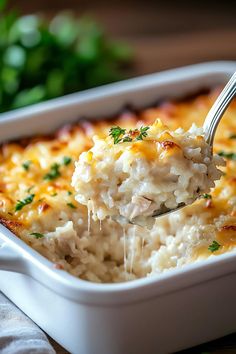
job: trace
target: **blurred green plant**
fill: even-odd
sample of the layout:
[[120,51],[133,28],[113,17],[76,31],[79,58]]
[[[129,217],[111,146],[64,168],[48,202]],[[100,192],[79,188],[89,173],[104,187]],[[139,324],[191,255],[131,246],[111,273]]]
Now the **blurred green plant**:
[[85,17],[78,19],[74,17],[72,13],[61,13],[49,21],[39,15],[30,15],[21,17],[11,10],[6,10],[6,0],[0,0],[0,112],[18,108],[73,92],[90,88],[119,80],[125,77],[124,65],[130,62],[132,54],[129,47],[121,43],[110,41],[105,35],[101,27],[92,20]]

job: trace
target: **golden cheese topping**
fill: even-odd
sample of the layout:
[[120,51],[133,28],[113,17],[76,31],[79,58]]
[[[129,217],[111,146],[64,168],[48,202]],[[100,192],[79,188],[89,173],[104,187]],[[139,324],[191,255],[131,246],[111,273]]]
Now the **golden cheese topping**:
[[[147,130],[147,135],[144,139],[140,141],[132,142],[128,148],[135,154],[138,153],[146,159],[149,160],[156,160],[157,158],[162,159],[181,153],[181,148],[175,141],[175,137],[168,132],[169,128],[162,123],[160,119],[156,119],[152,126]],[[123,146],[124,151],[127,148],[125,143]],[[160,151],[156,148],[158,147]],[[156,138],[158,135],[158,139]]]
[[[170,132],[168,127],[159,119],[156,119],[151,126],[143,126],[133,129],[123,129],[118,126],[110,129],[110,134],[104,141],[105,144],[116,158],[117,159],[125,152],[129,152],[137,157],[142,157],[149,161],[154,161],[158,158],[159,160],[183,153],[183,148],[178,143],[177,139],[174,134]],[[88,151],[85,158],[87,163],[92,164],[94,163],[93,158],[93,151]],[[120,131],[118,137],[111,132],[118,129]],[[197,136],[196,139],[200,141],[204,142],[203,136]],[[144,131],[144,135],[142,135],[142,128]],[[98,141],[97,136],[95,141]],[[139,126],[141,123],[139,120]]]
[[[63,127],[52,136],[40,136],[2,144],[0,152],[0,222],[10,229],[17,235],[30,244],[36,229],[40,233],[52,231],[54,226],[53,221],[45,227],[44,218],[55,217],[55,210],[59,221],[62,211],[70,213],[80,210],[82,214],[86,213],[85,208],[75,201],[71,184],[71,179],[74,169],[74,163],[82,152],[90,149],[92,145],[92,138],[95,134],[100,137],[108,136],[111,125],[121,126],[127,129],[134,129],[139,125],[147,126],[152,125],[158,116],[172,131],[182,126],[186,131],[194,122],[198,126],[202,125],[205,117],[217,96],[220,90],[215,90],[209,93],[200,94],[192,98],[180,101],[169,101],[163,102],[157,106],[145,109],[139,112],[126,110],[114,119],[95,122],[84,121],[80,123]],[[217,252],[223,252],[236,244],[236,100],[230,106],[219,126],[214,145],[214,150],[226,159],[227,164],[224,170],[225,174],[217,184],[210,197],[202,198],[189,209],[189,214],[198,213],[199,208],[205,212],[209,223],[221,215],[227,215],[231,217],[230,222],[220,226],[217,235],[216,241],[222,246]],[[153,159],[154,146],[157,142],[147,138],[144,145],[137,142],[129,145],[131,149],[137,150]],[[173,137],[164,135],[159,143],[164,153],[169,154],[178,151],[178,146],[173,141]],[[92,161],[93,156],[90,152],[87,156],[88,162]]]

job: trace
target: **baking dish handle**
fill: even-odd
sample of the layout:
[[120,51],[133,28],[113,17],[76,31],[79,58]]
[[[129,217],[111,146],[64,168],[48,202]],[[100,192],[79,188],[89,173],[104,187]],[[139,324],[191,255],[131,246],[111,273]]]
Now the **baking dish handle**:
[[19,273],[26,274],[25,269],[25,265],[23,260],[22,257],[7,244],[6,243],[2,243],[1,245],[0,243],[0,271],[4,270],[7,271],[11,271]]

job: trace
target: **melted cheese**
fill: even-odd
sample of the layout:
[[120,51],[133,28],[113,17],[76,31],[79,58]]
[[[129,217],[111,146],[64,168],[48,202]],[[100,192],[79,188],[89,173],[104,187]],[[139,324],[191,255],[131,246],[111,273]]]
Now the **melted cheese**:
[[155,160],[157,157],[158,156],[157,151],[156,141],[150,140],[144,140],[146,141],[135,142],[131,144],[130,145],[130,151],[135,154],[137,153],[144,157],[148,160]]

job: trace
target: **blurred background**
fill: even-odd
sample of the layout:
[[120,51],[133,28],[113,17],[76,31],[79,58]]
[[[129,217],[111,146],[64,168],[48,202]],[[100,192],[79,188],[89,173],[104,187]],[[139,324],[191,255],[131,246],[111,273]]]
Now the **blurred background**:
[[[235,19],[236,1],[230,0],[221,1],[205,0],[194,1],[188,0],[171,1],[107,0],[42,0],[38,1],[18,0],[7,1],[0,0],[1,7],[0,22],[0,91],[0,112],[37,102],[72,92],[135,76],[171,68],[205,61],[220,60],[236,60],[236,23]],[[19,16],[37,14],[38,17],[23,17],[23,21]],[[68,14],[58,17],[58,13],[66,10]]]

